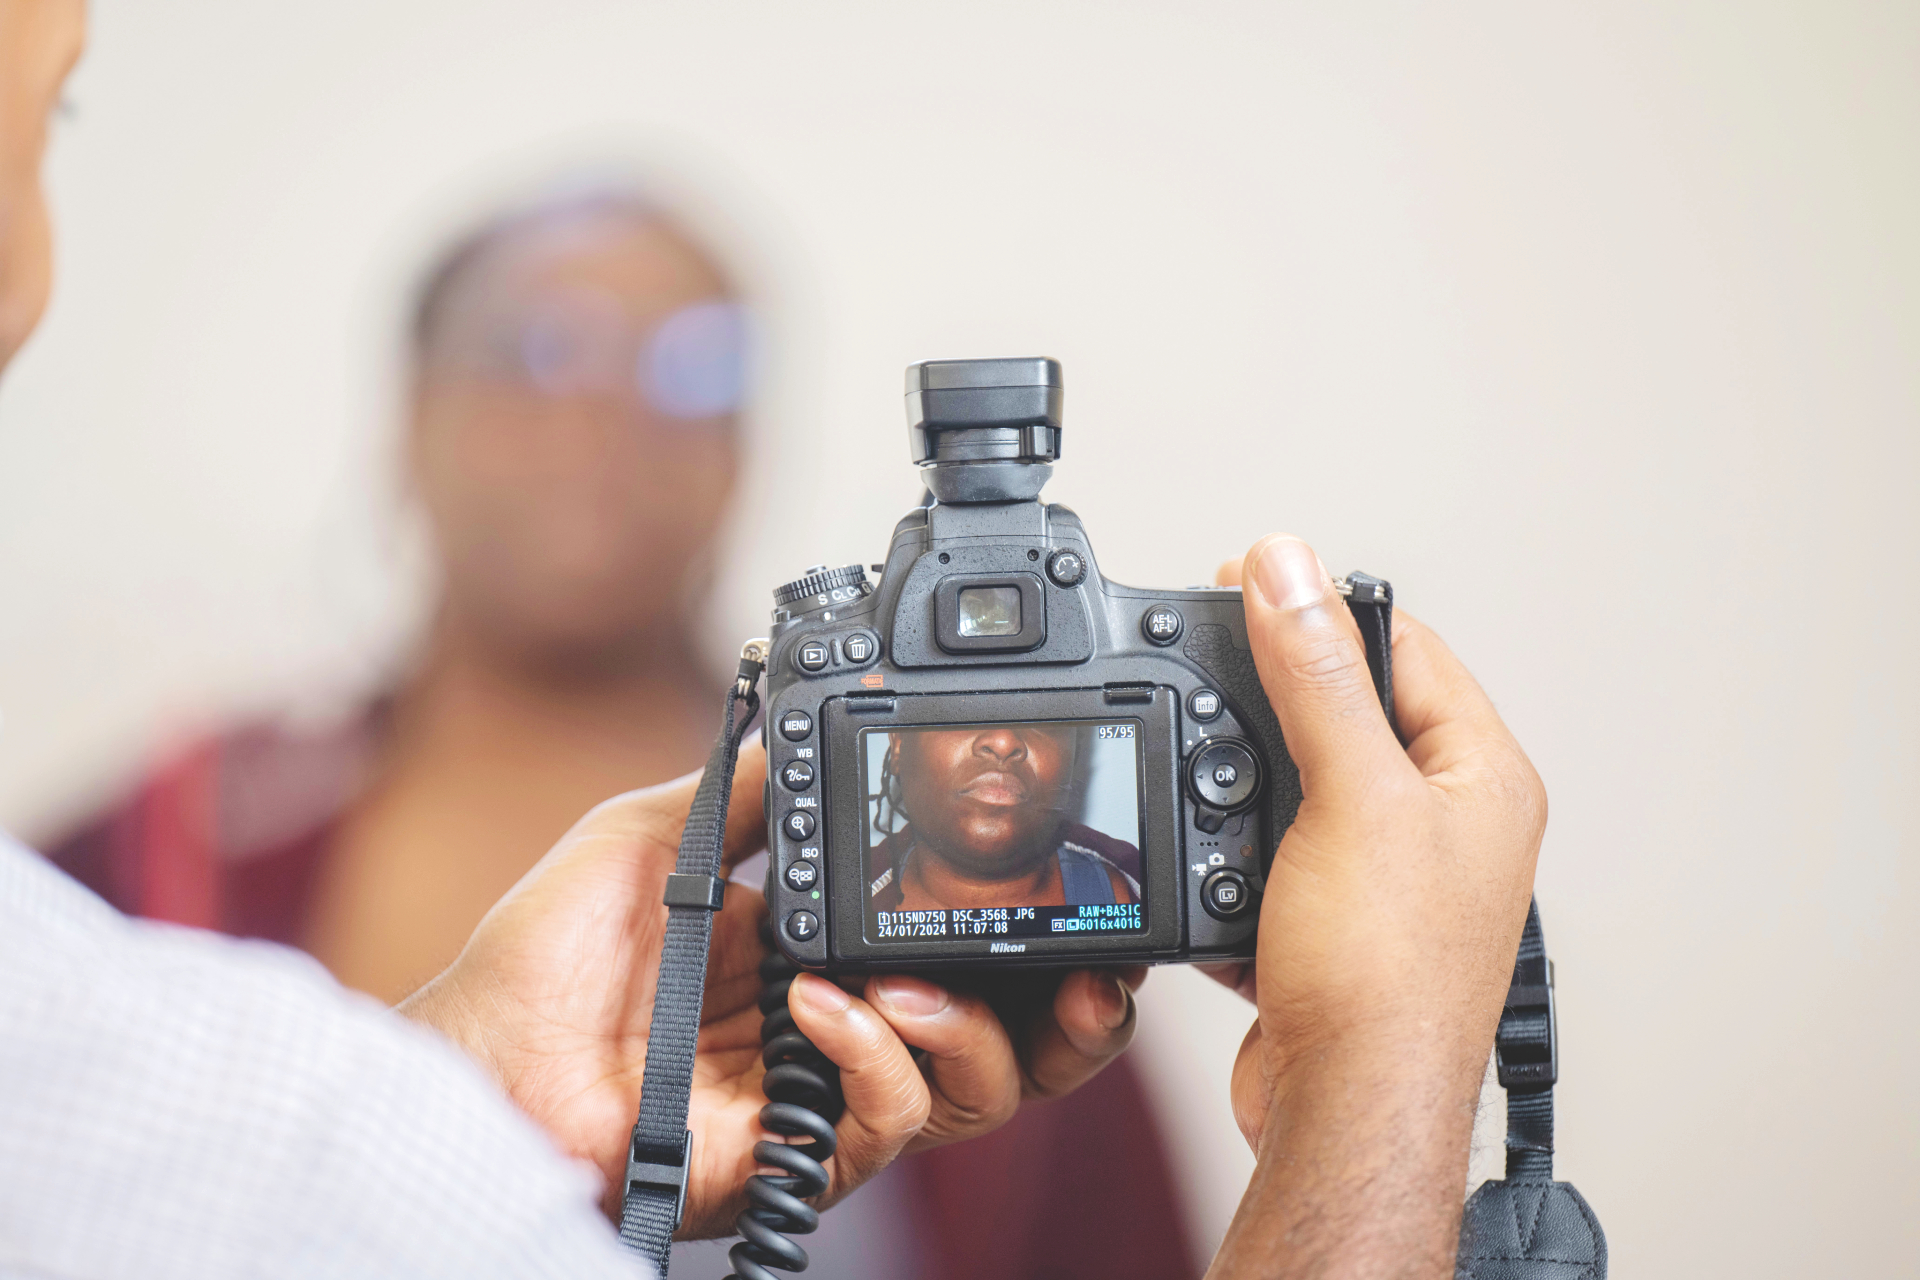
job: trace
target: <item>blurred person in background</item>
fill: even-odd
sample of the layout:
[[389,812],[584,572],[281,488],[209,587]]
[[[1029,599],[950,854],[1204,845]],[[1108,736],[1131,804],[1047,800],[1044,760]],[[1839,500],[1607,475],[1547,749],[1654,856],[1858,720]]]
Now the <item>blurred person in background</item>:
[[[740,461],[739,414],[746,386],[749,328],[734,280],[684,223],[629,188],[597,187],[555,196],[494,218],[458,242],[425,277],[413,314],[406,466],[439,555],[441,597],[417,664],[399,686],[332,730],[299,732],[275,723],[242,724],[186,746],[53,848],[54,861],[125,912],[301,946],[349,984],[392,1004],[450,964],[487,910],[576,819],[604,796],[670,779],[700,766],[716,729],[722,684],[702,663],[693,628]],[[851,1280],[864,1257],[872,1274],[1180,1277],[1194,1271],[1166,1157],[1137,1077],[1123,1060],[1071,1096],[1023,1113],[993,1136],[912,1156],[826,1219],[821,1262]]]

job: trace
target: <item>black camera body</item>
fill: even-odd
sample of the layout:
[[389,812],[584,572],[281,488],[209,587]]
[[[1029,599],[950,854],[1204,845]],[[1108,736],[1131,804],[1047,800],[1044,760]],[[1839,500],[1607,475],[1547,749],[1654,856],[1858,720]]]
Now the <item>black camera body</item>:
[[[1218,960],[1252,955],[1267,864],[1300,803],[1300,782],[1254,668],[1238,589],[1143,590],[1106,580],[1078,517],[1037,497],[1060,453],[1062,380],[1056,360],[927,361],[907,369],[908,434],[930,498],[897,524],[876,584],[862,566],[818,567],[778,590],[768,661],[768,902],[777,946],[800,966],[829,971]],[[1341,583],[1351,602],[1387,607],[1387,584],[1357,574]],[[1384,700],[1388,695],[1384,624],[1368,650]]]

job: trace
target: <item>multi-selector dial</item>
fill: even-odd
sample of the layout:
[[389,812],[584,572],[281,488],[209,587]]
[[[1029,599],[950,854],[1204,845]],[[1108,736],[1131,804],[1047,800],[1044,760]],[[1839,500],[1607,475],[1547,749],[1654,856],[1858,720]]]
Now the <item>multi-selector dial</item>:
[[1246,745],[1234,739],[1220,739],[1209,743],[1192,754],[1188,765],[1190,786],[1197,799],[1216,809],[1231,812],[1243,807],[1252,799],[1260,781],[1258,760]]
[[1246,744],[1231,738],[1211,740],[1193,752],[1185,763],[1188,789],[1198,802],[1195,824],[1204,832],[1211,833],[1220,830],[1227,815],[1245,807],[1253,800],[1261,782],[1259,760]]

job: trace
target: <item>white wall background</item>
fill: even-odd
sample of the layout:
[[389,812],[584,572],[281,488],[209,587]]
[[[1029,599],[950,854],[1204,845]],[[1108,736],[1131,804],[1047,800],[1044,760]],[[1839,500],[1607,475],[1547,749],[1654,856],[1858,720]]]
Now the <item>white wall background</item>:
[[[323,703],[388,661],[418,591],[390,505],[390,343],[407,269],[472,201],[579,158],[637,153],[708,193],[759,253],[779,343],[718,637],[758,623],[766,586],[809,562],[871,560],[915,489],[904,460],[898,369],[917,356],[1047,351],[1067,363],[1069,447],[1051,494],[1082,511],[1111,576],[1179,586],[1274,528],[1310,536],[1331,565],[1383,572],[1480,674],[1546,776],[1555,808],[1539,885],[1560,974],[1565,1053],[1561,1166],[1605,1217],[1620,1277],[1910,1275],[1920,1254],[1920,941],[1916,941],[1916,447],[1920,392],[1920,9],[1878,3],[1522,4],[650,4],[627,0],[338,0],[326,5],[104,0],[51,167],[62,237],[58,304],[0,397],[0,820],[39,833],[178,726],[297,688]],[[1181,1153],[1194,1208],[1217,1237],[1248,1168],[1222,1100],[1247,1011],[1186,972],[1148,984],[1146,1062],[1189,1137]]]

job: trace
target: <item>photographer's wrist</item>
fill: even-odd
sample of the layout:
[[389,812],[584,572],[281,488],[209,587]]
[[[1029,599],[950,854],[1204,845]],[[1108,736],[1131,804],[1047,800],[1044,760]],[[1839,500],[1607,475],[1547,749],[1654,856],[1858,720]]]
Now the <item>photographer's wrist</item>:
[[1399,1045],[1370,1032],[1329,1038],[1298,1052],[1271,1072],[1266,1108],[1255,1143],[1256,1171],[1209,1276],[1213,1280],[1244,1276],[1449,1275],[1481,1069],[1460,1046],[1417,1038]]
[[504,1092],[512,1093],[498,1053],[499,1046],[491,1028],[477,1015],[450,968],[395,1006],[396,1012],[416,1023],[438,1032],[476,1064]]

